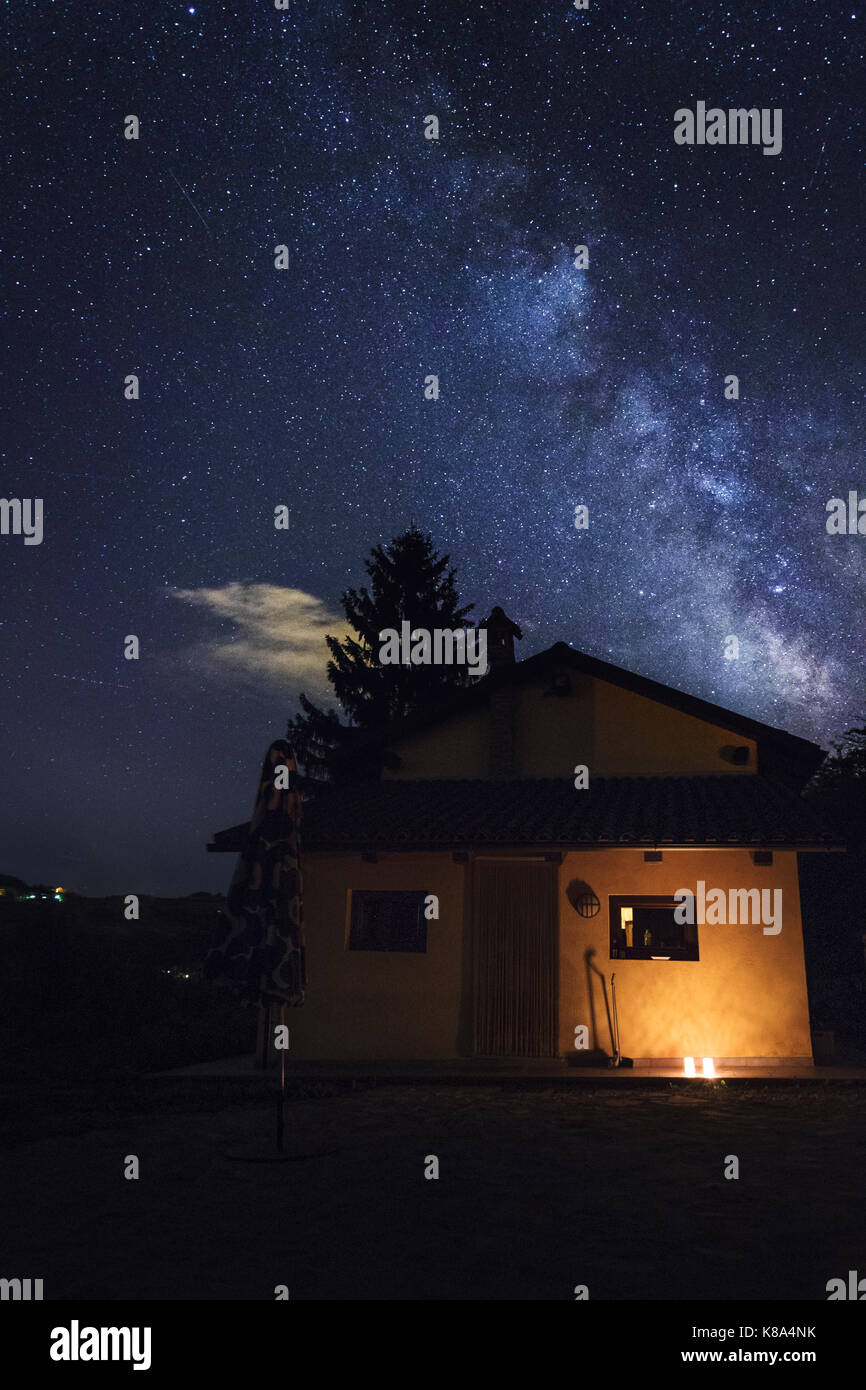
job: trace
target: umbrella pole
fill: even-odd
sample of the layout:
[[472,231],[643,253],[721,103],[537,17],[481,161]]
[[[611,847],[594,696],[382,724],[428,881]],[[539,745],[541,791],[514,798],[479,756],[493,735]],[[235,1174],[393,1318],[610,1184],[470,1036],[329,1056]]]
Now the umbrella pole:
[[[285,1055],[286,1049],[282,1047],[280,1051],[281,1063],[281,1081],[277,1104],[277,1152],[282,1154],[284,1145],[284,1112],[285,1090]],[[281,1025],[285,1026],[285,1004],[281,1005]]]
[[259,1069],[266,1072],[268,1064],[269,1032],[270,1013],[268,1005],[259,1004],[258,1009],[257,1041],[256,1046],[256,1064]]

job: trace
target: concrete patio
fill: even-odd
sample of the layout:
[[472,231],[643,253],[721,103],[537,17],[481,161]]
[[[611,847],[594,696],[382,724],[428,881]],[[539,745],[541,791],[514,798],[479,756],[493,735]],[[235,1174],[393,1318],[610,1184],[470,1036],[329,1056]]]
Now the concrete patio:
[[[686,1077],[681,1066],[651,1065],[617,1068],[569,1065],[564,1059],[465,1059],[399,1061],[287,1060],[286,1081],[317,1080],[332,1082],[372,1081],[377,1083],[494,1084],[498,1082],[536,1083],[545,1086],[553,1082],[579,1085],[583,1082],[615,1085],[680,1082],[684,1085],[706,1084],[707,1080],[700,1072],[700,1059],[696,1059],[698,1076]],[[866,1082],[866,1065],[794,1065],[784,1063],[718,1067],[714,1079],[741,1083]],[[253,1055],[246,1054],[150,1074],[170,1078],[223,1078],[272,1085],[278,1074],[277,1069],[263,1070]]]

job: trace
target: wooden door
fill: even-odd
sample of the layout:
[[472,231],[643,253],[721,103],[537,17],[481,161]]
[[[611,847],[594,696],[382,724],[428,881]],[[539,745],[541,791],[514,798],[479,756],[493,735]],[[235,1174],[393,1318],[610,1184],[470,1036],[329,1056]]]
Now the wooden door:
[[473,1042],[475,1054],[491,1056],[557,1056],[558,931],[558,866],[543,861],[477,860],[473,868],[472,954],[473,964]]

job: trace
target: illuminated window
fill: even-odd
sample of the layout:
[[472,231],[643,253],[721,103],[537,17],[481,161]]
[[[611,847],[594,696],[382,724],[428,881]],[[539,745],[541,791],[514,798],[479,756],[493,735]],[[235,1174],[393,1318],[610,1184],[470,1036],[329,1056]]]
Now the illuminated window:
[[697,928],[694,924],[680,923],[675,920],[675,909],[679,906],[671,896],[610,896],[610,959],[673,960],[699,960]]
[[426,953],[426,922],[424,914],[425,891],[381,891],[353,890],[351,894],[351,913],[348,950]]

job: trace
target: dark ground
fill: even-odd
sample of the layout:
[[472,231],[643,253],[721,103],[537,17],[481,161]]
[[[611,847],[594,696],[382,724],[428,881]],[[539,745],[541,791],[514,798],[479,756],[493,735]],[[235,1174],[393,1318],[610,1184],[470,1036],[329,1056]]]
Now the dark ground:
[[[287,1284],[293,1300],[571,1300],[579,1283],[593,1300],[693,1299],[825,1300],[828,1279],[866,1270],[866,1085],[834,1081],[602,1085],[572,1076],[567,1083],[411,1084],[294,1080],[286,1110],[288,1139],[324,1139],[335,1152],[280,1165],[240,1163],[225,1156],[258,1140],[273,1144],[274,1106],[255,1077],[150,1077],[149,1073],[252,1051],[256,1016],[205,985],[196,973],[212,924],[212,901],[148,905],[147,922],[118,925],[119,903],[107,900],[38,913],[6,907],[0,933],[0,975],[4,983],[0,1060],[0,1277],[43,1278],[46,1299],[274,1299],[274,1285]],[[833,983],[847,961],[834,961],[824,994],[837,1006],[842,995]],[[122,1177],[128,1153],[141,1160],[137,1182]],[[725,1157],[740,1158],[740,1180],[724,1180]],[[439,1180],[424,1180],[425,1155],[440,1159]],[[852,992],[848,1014],[860,1019],[860,995]],[[862,1048],[838,1059],[863,1065]],[[845,1010],[821,1025],[842,1028]]]
[[[338,1151],[284,1164],[240,1163],[225,1154],[273,1138],[273,1107],[261,1089],[224,1080],[155,1079],[37,1091],[4,1085],[0,1275],[45,1279],[45,1299],[274,1299],[274,1285],[287,1284],[292,1300],[572,1300],[574,1285],[587,1284],[591,1300],[740,1299],[826,1300],[826,1280],[866,1268],[866,1088],[833,1083],[629,1087],[484,1085],[374,1085],[309,1082],[297,1087],[286,1108],[288,1140],[328,1140]],[[140,1180],[123,1179],[124,1157],[140,1158]],[[726,1155],[739,1156],[740,1180],[723,1178]],[[440,1159],[439,1181],[424,1178],[426,1155]]]

